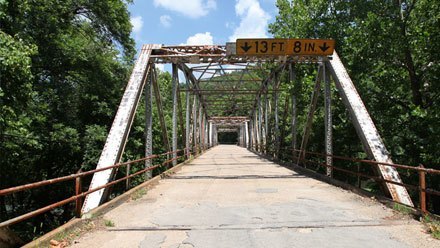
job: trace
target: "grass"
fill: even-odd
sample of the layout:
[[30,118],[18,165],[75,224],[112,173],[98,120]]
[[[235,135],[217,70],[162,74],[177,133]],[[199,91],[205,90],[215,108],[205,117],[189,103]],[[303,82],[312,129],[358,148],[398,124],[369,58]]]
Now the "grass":
[[114,227],[115,225],[113,221],[109,220],[104,220],[104,225],[108,227]]
[[400,213],[408,215],[412,215],[413,214],[413,210],[412,208],[398,203],[394,203],[393,209],[396,211],[400,212]]
[[147,194],[147,190],[144,188],[142,188],[138,190],[131,195],[131,199],[133,200],[137,200],[141,198],[146,194]]
[[440,221],[431,219],[428,215],[425,215],[422,221],[428,228],[429,233],[430,231],[431,236],[437,239],[440,239]]
[[[431,235],[433,238],[438,239],[440,240],[440,220],[431,218],[429,214],[425,214],[422,218],[418,219],[426,226],[428,230],[427,230]],[[393,209],[403,214],[408,215],[414,216],[415,218],[413,209],[407,206],[398,203],[394,203]]]
[[[77,238],[82,234],[91,230],[96,227],[95,226],[95,222],[91,220],[87,220],[84,224],[80,226],[73,229],[70,229],[66,231],[63,231],[57,234],[52,239],[60,242],[67,242],[67,244],[70,244],[72,240],[76,239]],[[39,247],[48,247],[51,245],[43,243],[38,246]]]

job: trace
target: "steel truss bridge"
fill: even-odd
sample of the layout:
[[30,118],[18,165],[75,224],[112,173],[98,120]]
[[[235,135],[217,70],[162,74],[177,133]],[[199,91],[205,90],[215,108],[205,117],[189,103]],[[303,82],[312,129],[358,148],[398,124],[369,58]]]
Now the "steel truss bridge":
[[[151,171],[158,166],[151,161],[160,156],[167,156],[166,164],[175,166],[179,159],[187,159],[200,154],[219,143],[218,132],[236,132],[238,136],[238,145],[276,160],[288,152],[291,162],[305,167],[306,156],[312,154],[307,148],[320,93],[323,90],[325,119],[325,154],[317,154],[326,161],[320,165],[326,168],[326,176],[331,177],[334,169],[333,160],[342,158],[333,155],[332,114],[332,88],[333,83],[349,114],[364,149],[370,160],[359,161],[373,164],[377,170],[377,179],[394,201],[410,206],[415,206],[407,191],[408,185],[403,183],[396,168],[412,169],[423,176],[427,173],[439,175],[440,171],[394,164],[369,114],[336,51],[330,56],[252,56],[236,55],[235,44],[221,45],[169,46],[149,44],[142,47],[127,85],[95,170],[83,172],[60,178],[0,190],[0,196],[31,188],[69,180],[76,180],[76,194],[63,201],[1,223],[1,227],[10,225],[70,202],[76,202],[77,215],[85,214],[106,201],[109,186],[126,180],[132,176],[147,174],[147,180],[151,175]],[[140,104],[145,104],[146,130],[145,158],[136,161],[120,162],[137,109]],[[301,83],[295,76],[296,67],[305,63],[316,69],[315,84],[311,95],[306,122],[302,130],[298,130],[298,88]],[[172,64],[172,98],[173,102],[171,140],[169,137],[162,106],[157,64]],[[169,152],[158,155],[152,154],[152,107],[157,105],[158,117],[162,131],[162,139]],[[115,181],[115,171],[133,163],[145,163],[145,169]],[[286,144],[285,138],[288,134],[279,126],[286,125],[287,115],[291,120],[291,144]],[[94,175],[87,192],[81,190],[81,178],[88,175]],[[426,192],[439,195],[437,191],[426,189],[423,178],[423,184],[414,187],[421,191],[422,201]],[[285,102],[279,103],[280,94],[288,95]],[[178,139],[178,129],[183,131],[183,139]],[[423,211],[427,211],[423,201],[419,206]],[[139,103],[143,93],[146,99],[145,103]]]
[[[370,158],[379,162],[392,163],[390,156],[343,64],[335,52],[331,58],[320,56],[293,57],[285,56],[255,56],[251,57],[234,55],[234,51],[228,52],[227,46],[164,46],[151,44],[143,46],[134,68],[100,158],[97,168],[117,163],[119,163],[141,95],[144,89],[150,102],[153,91],[160,111],[162,103],[160,102],[156,63],[172,63],[173,126],[171,143],[168,139],[163,114],[159,112],[164,141],[170,152],[178,149],[177,138],[177,129],[179,85],[178,70],[184,73],[186,84],[185,147],[188,151],[191,146],[200,147],[204,151],[208,146],[217,145],[216,134],[221,126],[237,126],[240,131],[240,145],[265,153],[267,149],[268,140],[273,139],[275,143],[274,156],[279,153],[281,141],[279,113],[279,93],[282,88],[280,74],[287,70],[289,75],[288,83],[295,84],[294,66],[299,63],[315,64],[318,68],[306,124],[299,147],[298,162],[304,157],[311,129],[322,81],[325,89],[326,153],[332,156],[332,129],[330,75],[334,81],[349,112],[364,147]],[[387,182],[386,187],[394,200],[412,206],[412,202],[405,187]],[[103,189],[86,196],[82,211],[87,212],[100,204],[105,190]],[[112,179],[113,170],[106,170],[94,174],[90,189],[104,185]],[[379,164],[377,168],[379,173],[384,179],[401,183],[401,180],[395,168]],[[151,156],[151,102],[147,106],[146,114],[147,124],[146,156]],[[296,97],[295,92],[292,96],[293,108],[293,149],[297,149]],[[273,65],[268,72],[258,77],[250,71],[262,69],[263,63],[269,63]],[[268,114],[273,105],[274,117],[273,132],[269,132]],[[332,158],[328,155],[326,164],[332,166]],[[331,167],[327,167],[327,175],[331,176]],[[196,64],[192,68],[187,64]],[[235,72],[228,74],[227,70]],[[178,155],[174,153],[174,158]],[[270,93],[273,97],[269,98]]]

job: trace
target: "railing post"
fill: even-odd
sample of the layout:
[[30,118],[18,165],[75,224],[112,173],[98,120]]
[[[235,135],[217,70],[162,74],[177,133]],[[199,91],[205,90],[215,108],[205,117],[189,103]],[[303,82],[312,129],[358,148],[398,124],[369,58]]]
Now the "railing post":
[[[420,204],[420,208],[423,214],[427,213],[426,204],[426,175],[425,171],[423,171],[419,170],[419,186],[420,194],[419,198]],[[419,166],[420,168],[424,168],[424,167],[421,163]]]
[[[128,177],[130,174],[130,170],[131,164],[127,164],[126,167],[126,176]],[[126,181],[126,189],[127,191],[130,187],[130,183],[131,179],[130,181],[131,178],[127,178]]]
[[82,202],[82,198],[77,196],[79,196],[82,192],[82,188],[81,177],[79,176],[75,178],[75,195],[79,198],[76,199],[75,202],[75,216],[78,218],[82,217],[81,216]]

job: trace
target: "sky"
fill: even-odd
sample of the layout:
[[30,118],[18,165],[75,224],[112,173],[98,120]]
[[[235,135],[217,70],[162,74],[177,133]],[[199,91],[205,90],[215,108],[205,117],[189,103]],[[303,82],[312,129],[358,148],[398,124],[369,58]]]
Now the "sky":
[[262,38],[271,37],[267,30],[268,24],[274,21],[277,11],[275,4],[275,0],[135,0],[129,7],[131,18],[131,22],[133,26],[132,35],[136,42],[136,48],[139,50],[142,44],[187,45],[223,45],[238,38]]

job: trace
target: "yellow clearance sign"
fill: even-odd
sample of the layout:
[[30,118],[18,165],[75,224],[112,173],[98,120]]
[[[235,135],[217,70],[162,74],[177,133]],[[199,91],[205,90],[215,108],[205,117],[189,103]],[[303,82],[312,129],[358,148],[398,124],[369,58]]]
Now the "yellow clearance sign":
[[319,56],[332,55],[334,50],[335,40],[311,39],[236,39],[236,54],[239,55],[312,55]]

